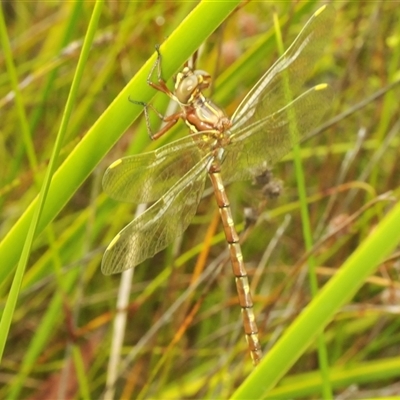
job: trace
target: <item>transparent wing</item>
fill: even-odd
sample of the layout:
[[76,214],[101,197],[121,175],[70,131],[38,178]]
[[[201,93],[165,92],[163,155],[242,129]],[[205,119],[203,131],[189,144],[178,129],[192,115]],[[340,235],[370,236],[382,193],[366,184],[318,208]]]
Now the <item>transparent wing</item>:
[[165,248],[184,232],[195,214],[204,189],[207,166],[212,156],[205,156],[189,171],[160,199],[123,229],[113,240],[105,251],[102,262],[102,272],[107,275],[118,273],[135,266]]
[[201,150],[195,142],[197,134],[174,141],[154,151],[122,158],[116,161],[108,167],[103,178],[103,188],[106,193],[115,200],[139,204],[158,200],[165,193],[178,182],[178,180],[199,162],[203,156],[205,152]]
[[233,131],[230,144],[226,146],[222,163],[221,173],[225,183],[241,180],[250,179],[254,176],[259,175],[290,151],[294,144],[302,140],[319,122],[329,106],[333,94],[331,89],[328,85],[322,84],[311,88],[274,114],[262,117],[263,109],[257,109],[251,125],[247,123],[244,128]]
[[332,29],[334,17],[334,11],[333,7],[325,6],[318,9],[309,20],[291,45],[287,50],[273,65],[263,76],[246,96],[241,103],[233,115],[232,120],[237,129],[241,128],[248,124],[252,125],[255,115],[269,115],[274,113],[283,108],[287,104],[286,89],[289,86],[293,100],[303,91],[302,87],[308,76],[313,72],[313,68],[320,55]]

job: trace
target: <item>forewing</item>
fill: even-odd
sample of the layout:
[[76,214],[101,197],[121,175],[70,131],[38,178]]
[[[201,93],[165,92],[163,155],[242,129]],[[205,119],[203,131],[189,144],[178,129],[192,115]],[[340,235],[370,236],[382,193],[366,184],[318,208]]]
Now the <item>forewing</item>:
[[199,201],[204,190],[205,178],[210,156],[205,156],[173,186],[165,195],[128,225],[115,237],[106,250],[102,262],[102,272],[107,275],[118,273],[135,266],[154,255],[166,247],[185,231],[196,212]]
[[329,34],[332,29],[334,17],[334,8],[328,6],[325,8],[320,8],[309,20],[291,45],[287,50],[273,65],[263,76],[246,96],[233,115],[232,120],[237,129],[248,125],[252,125],[256,114],[266,116],[274,113],[281,109],[288,103],[286,93],[288,86],[290,89],[292,99],[296,98],[303,91],[302,87],[308,76],[313,72],[313,68],[316,62],[320,57],[324,46],[329,38]]
[[192,137],[188,136],[166,145],[154,151],[122,158],[116,161],[108,167],[103,178],[103,188],[106,193],[115,200],[139,204],[158,200],[165,193],[178,182],[180,178],[184,175],[201,160],[202,154]]
[[252,124],[247,126],[232,134],[230,144],[226,147],[221,171],[224,182],[228,183],[238,180],[244,180],[259,175],[290,151],[294,144],[300,142],[319,122],[329,106],[333,95],[331,88],[327,85],[318,85],[304,93],[285,107],[271,115],[266,116],[258,115],[262,111],[258,110]]

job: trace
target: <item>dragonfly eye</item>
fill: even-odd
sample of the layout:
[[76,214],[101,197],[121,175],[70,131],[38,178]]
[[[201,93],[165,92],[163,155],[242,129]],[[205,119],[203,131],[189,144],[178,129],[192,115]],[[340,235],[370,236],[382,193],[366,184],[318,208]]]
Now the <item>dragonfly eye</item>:
[[195,70],[189,75],[186,74],[189,72],[184,70],[178,78],[176,82],[175,92],[176,96],[181,103],[186,104],[192,101],[195,96],[192,95],[196,92],[199,92],[209,87],[211,82],[211,76],[207,72],[200,70]]
[[175,91],[176,96],[181,103],[186,104],[189,102],[190,98],[192,95],[196,90],[197,89],[201,89],[199,86],[201,82],[200,82],[198,77],[196,75],[192,75],[182,79],[179,83],[176,88],[176,93]]

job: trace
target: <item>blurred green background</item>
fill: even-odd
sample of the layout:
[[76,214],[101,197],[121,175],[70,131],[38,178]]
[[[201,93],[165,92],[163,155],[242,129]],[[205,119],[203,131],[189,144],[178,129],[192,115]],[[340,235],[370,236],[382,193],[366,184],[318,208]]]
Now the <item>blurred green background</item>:
[[[39,193],[59,130],[84,40],[93,38],[75,98],[56,167],[64,163],[47,200],[26,269],[9,333],[2,331],[6,344],[1,365],[0,398],[100,398],[113,372],[118,375],[115,392],[107,391],[107,398],[228,398],[253,370],[244,340],[234,284],[217,210],[211,191],[207,190],[189,230],[173,245],[136,268],[126,307],[127,325],[113,328],[122,276],[105,277],[100,270],[101,256],[112,238],[134,217],[136,206],[114,202],[102,192],[101,179],[108,164],[125,155],[149,151],[188,133],[182,122],[157,142],[150,141],[142,112],[127,99],[152,100],[157,109],[168,113],[168,98],[146,86],[147,71],[154,61],[154,45],[165,41],[163,77],[170,78],[201,43],[198,68],[208,71],[215,80],[209,95],[231,116],[242,98],[279,56],[273,18],[278,17],[284,44],[287,48],[313,13],[326,2],[308,1],[220,3],[197,8],[198,2],[98,2],[99,22],[88,29],[95,2],[1,2],[7,35],[3,29],[0,62],[0,259],[1,309],[5,306],[32,214],[29,206]],[[399,154],[400,10],[398,2],[332,1],[337,14],[310,83],[328,82],[334,88],[335,98],[319,129],[301,147],[318,285],[322,287],[371,234],[399,197]],[[292,154],[274,167],[274,174],[285,186],[278,200],[265,197],[260,186],[251,182],[235,183],[228,190],[237,227],[242,233],[244,258],[249,272],[262,345],[266,354],[311,300],[301,217]],[[351,302],[339,310],[325,331],[326,357],[333,393],[349,399],[399,395],[399,253],[394,252],[363,285]],[[321,375],[315,343],[300,357],[276,388],[263,395],[272,398],[322,398]],[[115,366],[108,366],[110,355],[119,354],[111,343],[124,334],[121,358]],[[193,21],[185,25],[185,19],[194,9]],[[151,125],[157,130],[157,117],[151,115]],[[243,210],[251,210],[252,218],[247,220]],[[19,83],[17,95],[11,82]],[[6,42],[11,52],[7,59]],[[15,76],[9,63],[12,59]]]

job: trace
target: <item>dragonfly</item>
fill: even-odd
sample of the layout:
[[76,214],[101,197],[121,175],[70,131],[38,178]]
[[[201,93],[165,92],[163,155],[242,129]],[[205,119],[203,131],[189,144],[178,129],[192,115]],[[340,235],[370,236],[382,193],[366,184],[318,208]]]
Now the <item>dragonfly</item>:
[[[189,67],[187,63],[176,77],[174,91],[169,90],[161,75],[161,54],[157,47],[158,57],[148,77],[148,83],[154,88],[166,94],[180,105],[180,111],[163,118],[166,125],[153,135],[148,122],[149,132],[152,138],[159,138],[181,119],[190,129],[190,135],[167,144],[154,151],[122,158],[111,164],[103,176],[103,188],[108,195],[118,201],[137,203],[154,203],[119,232],[106,249],[102,262],[102,272],[107,275],[118,273],[134,267],[164,249],[186,230],[195,214],[204,190],[207,174],[211,181],[228,247],[240,305],[245,335],[254,366],[263,358],[247,273],[225,186],[234,181],[250,179],[262,173],[290,151],[293,145],[306,138],[311,129],[317,125],[329,107],[333,92],[329,85],[324,83],[307,88],[306,82],[325,45],[332,23],[333,12],[331,8],[323,6],[313,14],[289,48],[261,78],[244,98],[231,118],[208,98],[202,92],[210,86],[211,78],[207,72]],[[156,67],[158,72],[158,83],[152,82],[151,77]],[[149,106],[145,103],[135,102],[143,105],[147,123]]]

